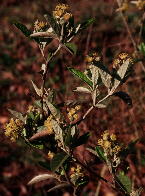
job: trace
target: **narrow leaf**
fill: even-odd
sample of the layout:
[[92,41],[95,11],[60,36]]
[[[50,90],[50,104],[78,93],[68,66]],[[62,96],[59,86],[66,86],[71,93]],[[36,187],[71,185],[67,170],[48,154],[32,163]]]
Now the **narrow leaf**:
[[81,30],[85,29],[90,25],[94,23],[96,19],[92,18],[85,21],[86,22],[81,23],[80,28],[78,32],[83,31]]
[[124,92],[120,91],[119,92],[115,92],[113,95],[118,97],[122,99],[127,105],[132,106],[132,100],[128,94]]
[[102,161],[106,161],[106,156],[105,158],[104,152],[102,148],[98,146],[96,146],[95,151],[97,152],[98,156]]
[[82,87],[78,87],[72,91],[78,92],[90,94],[91,92],[88,88]]
[[45,174],[41,174],[37,176],[36,176],[29,181],[28,184],[29,185],[31,185],[45,180],[54,178],[55,179],[56,178],[55,175]]
[[130,60],[129,59],[127,60],[122,64],[117,72],[117,74],[115,78],[113,89],[114,90],[117,88],[124,78],[130,63]]
[[23,122],[25,122],[25,117],[23,117],[23,115],[19,112],[9,109],[8,110],[13,116],[17,118]]
[[24,25],[23,24],[18,22],[14,22],[13,24],[27,37],[29,37],[31,35],[31,31]]
[[57,189],[63,188],[68,186],[72,186],[71,185],[67,183],[64,183],[57,185],[48,190],[47,192],[49,192],[53,191]]
[[33,81],[31,80],[33,86],[35,91],[37,94],[37,95],[41,97],[42,95],[42,89],[39,89]]
[[73,68],[68,67],[68,70],[78,77],[83,81],[88,84],[88,85],[92,87],[93,85],[92,81],[82,72]]
[[132,183],[130,179],[127,175],[125,175],[123,171],[120,171],[118,175],[117,174],[117,178],[122,185],[126,191],[126,192],[130,194],[132,190]]
[[64,152],[62,152],[57,154],[56,154],[51,161],[50,164],[51,171],[55,172],[61,165],[62,167],[62,164],[66,161],[69,156],[69,155]]
[[77,51],[77,46],[73,43],[66,43],[65,45],[75,56]]
[[87,142],[90,135],[90,133],[88,132],[84,134],[77,139],[76,139],[72,145],[72,148],[74,148],[86,143]]

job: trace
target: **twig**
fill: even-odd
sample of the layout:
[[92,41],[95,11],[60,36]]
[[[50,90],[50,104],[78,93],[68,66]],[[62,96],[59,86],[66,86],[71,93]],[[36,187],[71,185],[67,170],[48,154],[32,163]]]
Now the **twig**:
[[43,72],[43,76],[42,80],[43,78],[42,89],[42,95],[41,99],[42,109],[42,114],[44,118],[44,116],[43,101],[45,92],[44,88],[45,90],[45,87],[46,79],[49,66],[48,66],[50,61],[57,53],[61,48],[62,46],[59,44],[58,48],[56,49],[54,53],[50,54],[52,55],[47,59],[45,57],[43,51],[41,51],[43,57],[45,61],[46,66],[45,69],[44,74]]

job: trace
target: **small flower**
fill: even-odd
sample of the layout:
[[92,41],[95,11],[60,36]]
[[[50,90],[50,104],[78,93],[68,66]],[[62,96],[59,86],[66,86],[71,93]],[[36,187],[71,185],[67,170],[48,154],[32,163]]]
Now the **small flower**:
[[51,115],[47,118],[48,119],[44,121],[44,126],[46,127],[49,134],[49,135],[53,134],[53,129],[51,121],[52,119],[52,115]]
[[10,137],[11,141],[15,142],[18,138],[21,132],[20,132],[23,128],[24,125],[22,121],[18,119],[14,120],[15,119],[11,118],[9,123],[7,125],[6,123],[5,130],[5,135],[8,137]]
[[48,24],[47,22],[40,21],[39,23],[38,19],[36,22],[35,20],[34,27],[34,32],[38,32],[42,30],[49,25]]
[[92,63],[94,61],[98,62],[101,61],[101,56],[96,52],[95,52],[91,54],[86,56],[86,59],[85,59],[87,63]]
[[121,150],[121,147],[118,145],[116,145],[112,150],[114,154],[118,154]]
[[78,109],[79,111],[80,106],[76,106],[77,107],[73,108],[68,109],[70,108],[67,109],[68,113],[68,117],[70,121],[78,120],[78,116],[79,117],[77,113]]
[[87,55],[85,59],[87,63],[89,63],[93,62],[93,57],[91,57]]
[[111,148],[111,142],[110,142],[106,140],[106,141],[103,142],[103,147],[104,149],[108,149]]
[[72,16],[72,14],[71,13],[68,13],[64,14],[63,18],[66,23]]
[[79,111],[81,109],[81,105],[76,105],[75,108],[75,110]]
[[118,57],[114,59],[113,64],[113,68],[119,68],[125,61],[129,60],[129,63],[132,64],[133,64],[133,60],[132,57],[128,56],[130,55],[126,53],[121,53],[117,56]]
[[49,151],[47,155],[49,160],[52,160],[55,154],[53,152]]
[[99,139],[98,141],[98,145],[103,146],[103,139]]
[[109,136],[109,131],[107,129],[105,132],[104,130],[103,136],[102,134],[103,140],[108,140]]
[[110,137],[110,138],[112,141],[116,141],[116,135],[115,134],[111,134]]

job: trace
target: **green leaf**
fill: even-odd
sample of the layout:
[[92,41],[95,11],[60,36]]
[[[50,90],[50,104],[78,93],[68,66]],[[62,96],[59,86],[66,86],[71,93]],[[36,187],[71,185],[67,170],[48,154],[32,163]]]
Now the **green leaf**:
[[145,56],[145,43],[142,42],[138,47],[140,52]]
[[74,148],[86,143],[87,142],[90,135],[90,133],[88,132],[84,134],[78,138],[74,141],[71,147]]
[[94,23],[96,19],[92,18],[85,21],[86,22],[81,23],[80,28],[78,32],[79,32],[85,29],[90,25]]
[[93,84],[91,80],[82,72],[73,68],[69,67],[68,66],[68,70],[78,77],[83,81],[89,85],[91,88],[93,85]]
[[102,161],[106,161],[106,156],[105,158],[104,152],[102,148],[98,146],[96,146],[95,151],[97,152],[98,156]]
[[23,122],[25,122],[25,117],[23,117],[23,115],[19,112],[9,109],[8,110],[13,116],[17,118]]
[[117,182],[118,180],[121,185],[122,185],[126,192],[130,194],[132,190],[132,183],[130,178],[126,175],[125,175],[123,171],[120,171],[118,175],[117,176]]
[[60,152],[62,153],[57,153],[53,158],[50,163],[50,165],[51,171],[55,172],[61,165],[62,167],[62,164],[66,161],[69,156],[69,155],[64,152]]
[[65,45],[75,56],[77,51],[77,46],[73,43],[66,43]]
[[18,22],[14,22],[13,24],[27,37],[29,37],[30,36],[32,32],[24,25],[23,24]]
[[37,163],[42,167],[48,170],[51,170],[50,165],[48,162],[40,161]]

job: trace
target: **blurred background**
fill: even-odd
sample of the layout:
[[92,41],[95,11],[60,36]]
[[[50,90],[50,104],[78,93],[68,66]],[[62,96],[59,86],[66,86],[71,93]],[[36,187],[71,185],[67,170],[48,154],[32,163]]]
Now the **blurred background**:
[[[34,93],[31,84],[32,79],[38,86],[41,81],[40,75],[38,73],[43,62],[39,49],[35,43],[22,36],[24,35],[11,23],[15,20],[25,24],[29,29],[33,29],[33,25],[36,20],[44,20],[43,15],[52,11],[58,2],[55,0],[27,0],[23,1],[19,0],[1,0],[0,3],[0,112],[0,184],[0,196],[45,196],[53,194],[56,195],[70,196],[69,190],[63,190],[56,192],[47,194],[46,190],[52,186],[53,182],[46,182],[38,184],[34,186],[27,186],[28,181],[36,174],[46,172],[37,164],[42,158],[39,153],[31,151],[31,149],[21,142],[13,143],[3,135],[3,127],[10,117],[7,109],[10,108],[22,112],[26,112],[34,97]],[[50,64],[47,86],[55,88],[58,95],[59,102],[69,99],[74,99],[78,100],[85,99],[88,101],[88,97],[81,96],[71,91],[79,84],[79,80],[76,79],[67,71],[66,66],[72,66],[84,71],[86,65],[84,60],[85,56],[91,51],[98,51],[102,53],[104,63],[110,68],[112,68],[112,63],[115,56],[122,52],[128,52],[131,56],[136,57],[135,50],[121,16],[117,10],[118,6],[115,0],[71,0],[67,1],[70,6],[76,22],[82,21],[92,17],[96,18],[96,22],[75,38],[74,42],[78,47],[76,56],[71,56],[67,51],[63,50]],[[105,129],[113,130],[119,138],[120,142],[127,144],[134,139],[141,138],[134,150],[134,154],[128,158],[129,166],[131,171],[129,174],[135,185],[135,188],[141,187],[145,187],[145,138],[144,134],[145,128],[145,118],[144,114],[145,106],[145,68],[139,61],[133,65],[133,70],[130,77],[124,85],[119,89],[128,93],[132,97],[133,107],[131,108],[122,101],[115,97],[107,108],[94,111],[89,116],[81,125],[81,133],[87,131],[91,131],[90,145],[95,146],[98,138]],[[131,8],[125,12],[125,16],[134,39],[138,47],[145,37],[145,24],[143,18],[144,10],[131,5]],[[89,183],[82,192],[82,196],[90,196],[97,195],[96,191],[97,181]],[[102,183],[99,192],[99,196],[116,196],[117,194],[110,189],[106,184]],[[79,157],[87,161],[91,157],[84,151],[84,147],[80,147],[77,152]],[[98,165],[96,169],[100,172],[103,165]],[[106,176],[108,171],[105,170]]]

